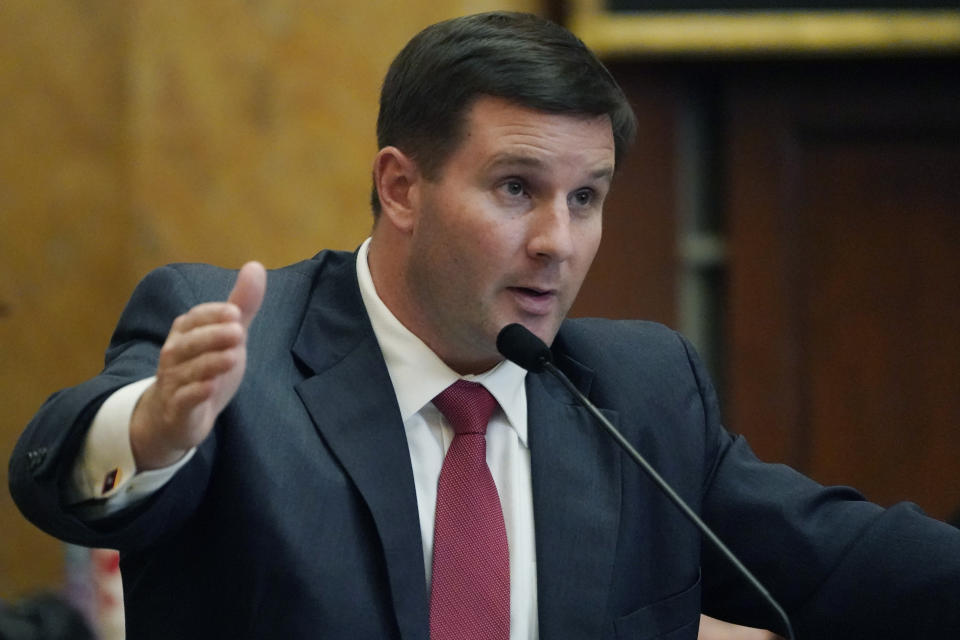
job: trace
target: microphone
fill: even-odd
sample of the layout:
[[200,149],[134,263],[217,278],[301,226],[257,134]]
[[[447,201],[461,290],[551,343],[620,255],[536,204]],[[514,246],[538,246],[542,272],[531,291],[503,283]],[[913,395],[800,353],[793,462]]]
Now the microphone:
[[496,343],[499,353],[528,371],[537,372],[543,371],[547,363],[552,363],[552,353],[543,341],[521,324],[513,323],[504,327],[498,334]]
[[552,354],[546,344],[520,323],[512,323],[502,329],[497,338],[497,347],[501,355],[531,372],[547,371],[559,380],[564,386],[597,420],[600,424],[664,494],[701,532],[741,574],[767,602],[782,620],[788,640],[794,640],[793,629],[786,613],[769,592],[723,542],[716,535],[616,428],[572,383],[553,363]]

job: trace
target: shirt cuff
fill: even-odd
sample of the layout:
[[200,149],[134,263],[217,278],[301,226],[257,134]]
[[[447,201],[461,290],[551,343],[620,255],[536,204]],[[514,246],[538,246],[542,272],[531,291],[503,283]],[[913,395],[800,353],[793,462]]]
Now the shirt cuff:
[[189,461],[195,452],[195,447],[173,464],[164,468],[137,473],[135,461],[130,442],[130,423],[133,412],[141,396],[154,381],[155,377],[149,377],[121,388],[108,397],[94,417],[73,471],[72,482],[67,493],[67,503],[71,505],[92,500],[102,501],[103,515],[119,510],[149,496],[167,483],[183,465]]

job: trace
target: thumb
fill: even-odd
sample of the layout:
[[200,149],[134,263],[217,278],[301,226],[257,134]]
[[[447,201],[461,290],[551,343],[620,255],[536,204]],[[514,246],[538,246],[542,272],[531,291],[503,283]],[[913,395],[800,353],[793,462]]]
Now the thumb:
[[227,301],[234,304],[240,309],[243,328],[249,328],[250,324],[260,308],[265,294],[266,284],[266,271],[261,263],[253,261],[247,263],[241,268],[234,286]]

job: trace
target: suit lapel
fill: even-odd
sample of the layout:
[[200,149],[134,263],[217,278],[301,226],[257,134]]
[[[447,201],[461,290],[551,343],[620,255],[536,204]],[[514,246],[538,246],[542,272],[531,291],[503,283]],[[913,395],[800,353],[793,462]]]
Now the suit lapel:
[[[528,408],[537,553],[539,626],[541,637],[601,637],[616,546],[620,512],[620,457],[611,441],[602,433],[586,410],[572,403],[572,398],[552,376],[545,373],[527,376]],[[561,365],[578,387],[588,393],[591,372],[569,359]],[[617,414],[604,410],[605,415],[616,424]]]
[[401,636],[410,640],[428,638],[428,607],[416,496],[406,436],[387,369],[360,298],[353,260],[333,261],[319,279],[293,351],[296,357],[314,373],[297,385],[297,391],[309,412],[319,432],[358,490],[370,511],[383,547],[391,595]]

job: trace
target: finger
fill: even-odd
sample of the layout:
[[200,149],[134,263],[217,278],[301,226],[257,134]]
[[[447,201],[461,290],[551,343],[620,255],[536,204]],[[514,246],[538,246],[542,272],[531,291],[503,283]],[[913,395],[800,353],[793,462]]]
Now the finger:
[[165,438],[167,445],[179,449],[187,449],[200,443],[209,432],[215,417],[211,412],[209,400],[215,395],[217,384],[215,379],[194,382],[179,388],[169,402],[168,409],[168,417],[169,423],[178,427],[165,431]]
[[200,381],[211,380],[228,373],[243,362],[243,348],[235,348],[227,350],[205,353],[193,359],[162,371],[158,370],[158,380],[168,394],[174,394],[181,388]]
[[197,357],[205,353],[221,351],[235,347],[242,344],[244,339],[244,331],[242,325],[237,321],[204,325],[192,329],[184,333],[175,332],[170,335],[161,350],[158,364],[162,367],[172,367]]
[[266,284],[266,271],[261,263],[253,261],[245,264],[240,271],[233,289],[230,294],[228,302],[234,304],[241,310],[241,322],[245,329],[249,327],[261,305],[265,294]]
[[[197,381],[178,387],[169,400],[170,422],[176,425],[188,425],[192,422],[187,418],[194,410],[212,397],[216,389],[215,380],[208,379]],[[189,429],[176,429],[175,432]]]
[[193,381],[208,380],[213,379],[229,372],[241,363],[241,349],[232,349],[228,350],[206,353],[186,363],[188,380]]
[[209,302],[199,304],[193,307],[188,311],[175,319],[171,327],[171,332],[184,333],[205,325],[239,321],[241,317],[239,309],[234,305],[227,302]]

